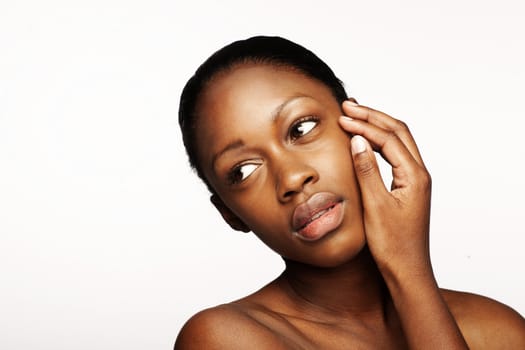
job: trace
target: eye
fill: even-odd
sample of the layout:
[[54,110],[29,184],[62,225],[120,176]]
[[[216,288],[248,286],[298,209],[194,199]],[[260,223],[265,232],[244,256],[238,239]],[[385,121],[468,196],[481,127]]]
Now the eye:
[[259,164],[251,163],[245,163],[234,167],[228,175],[228,183],[231,184],[236,184],[241,182],[248,178],[259,166]]
[[317,126],[318,122],[318,118],[313,116],[309,116],[301,119],[294,123],[291,127],[289,133],[291,140],[295,140],[307,134]]

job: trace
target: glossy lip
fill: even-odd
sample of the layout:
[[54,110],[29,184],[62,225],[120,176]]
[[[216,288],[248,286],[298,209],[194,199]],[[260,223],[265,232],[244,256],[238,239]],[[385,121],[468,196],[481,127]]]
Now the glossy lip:
[[306,201],[298,205],[295,209],[292,216],[292,225],[293,229],[296,233],[312,222],[326,214],[324,213],[318,217],[315,216],[322,212],[330,209],[342,202],[342,198],[330,192],[319,192],[314,194]]

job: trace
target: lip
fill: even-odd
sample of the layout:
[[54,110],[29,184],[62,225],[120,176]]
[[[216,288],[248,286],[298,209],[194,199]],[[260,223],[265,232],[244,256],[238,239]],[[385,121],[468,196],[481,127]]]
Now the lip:
[[317,240],[323,237],[328,233],[336,229],[341,223],[344,217],[343,204],[342,198],[330,192],[318,192],[313,195],[306,201],[298,205],[293,212],[292,221],[292,225],[294,232],[299,238],[310,241]]

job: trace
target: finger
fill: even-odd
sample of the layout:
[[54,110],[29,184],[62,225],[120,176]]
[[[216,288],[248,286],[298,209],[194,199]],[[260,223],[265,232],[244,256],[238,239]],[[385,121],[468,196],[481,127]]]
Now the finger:
[[355,135],[360,135],[367,139],[372,145],[375,150],[379,152],[388,163],[393,167],[393,172],[397,169],[404,169],[404,172],[408,174],[413,174],[420,165],[406,146],[396,134],[363,121],[350,119],[346,117],[340,117],[340,124],[344,130]]
[[385,194],[388,192],[381,177],[375,156],[368,142],[362,136],[356,135],[351,140],[351,150],[355,172],[360,187],[363,203],[365,207],[370,207],[378,204],[385,198]]
[[367,121],[376,124],[381,127],[388,129],[393,129],[396,125],[396,119],[392,117],[387,114],[369,107],[361,105],[349,100],[343,101],[343,110],[349,114],[354,118]]
[[424,165],[422,158],[415,141],[409,129],[405,123],[384,113],[365,106],[361,106],[351,101],[345,101],[343,104],[343,109],[346,114],[351,117],[358,120],[366,121],[369,123],[397,134],[420,165]]

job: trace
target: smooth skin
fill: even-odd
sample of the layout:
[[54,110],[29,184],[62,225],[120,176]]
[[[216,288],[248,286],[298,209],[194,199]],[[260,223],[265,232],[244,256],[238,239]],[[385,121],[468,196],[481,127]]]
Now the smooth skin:
[[[429,252],[429,228],[431,180],[411,133],[404,123],[376,110],[346,100],[341,107],[324,85],[297,72],[265,65],[242,65],[221,74],[210,83],[201,99],[197,128],[201,137],[198,147],[199,163],[214,190],[212,201],[226,221],[236,230],[253,232],[285,260],[286,267],[282,275],[255,293],[239,300],[199,312],[187,322],[177,337],[174,349],[505,349],[525,349],[525,321],[521,315],[503,304],[478,295],[439,289],[433,274]],[[335,193],[344,205],[344,219],[339,227],[317,241],[307,243],[295,236],[290,223],[294,208],[319,191]],[[393,178],[392,189],[386,189],[377,166],[374,151],[378,152],[392,166]]]

